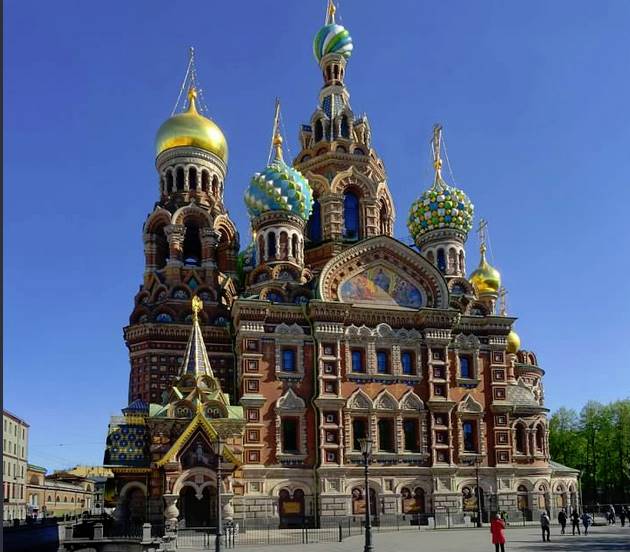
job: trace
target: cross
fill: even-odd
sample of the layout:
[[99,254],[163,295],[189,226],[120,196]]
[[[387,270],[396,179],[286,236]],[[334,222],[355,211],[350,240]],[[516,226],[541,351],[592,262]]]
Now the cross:
[[506,297],[508,293],[506,289],[502,286],[499,290],[500,311],[500,315],[503,316],[507,316],[507,297]]
[[326,18],[325,23],[326,25],[335,23],[335,15],[336,7],[334,4],[333,0],[328,0],[328,4]]
[[198,322],[198,314],[203,308],[203,303],[201,299],[196,295],[195,295],[192,300],[192,302],[193,322],[196,323]]
[[441,170],[442,163],[440,155],[441,145],[442,124],[436,123],[433,128],[433,136],[431,142],[433,150],[434,169],[437,171]]
[[485,245],[487,234],[487,228],[488,224],[486,220],[484,219],[480,219],[477,231],[479,238],[480,244]]

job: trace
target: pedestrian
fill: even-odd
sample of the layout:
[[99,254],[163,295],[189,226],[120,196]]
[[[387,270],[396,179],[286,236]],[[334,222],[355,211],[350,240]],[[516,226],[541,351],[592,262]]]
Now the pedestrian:
[[490,523],[490,529],[492,537],[492,542],[495,546],[495,552],[505,552],[505,544],[506,540],[505,538],[504,531],[506,526],[505,521],[501,519],[501,515],[497,513],[494,520]]
[[616,514],[614,506],[612,504],[609,506],[609,510],[608,521],[609,525],[617,523],[616,522]]
[[540,516],[540,520],[542,535],[543,542],[547,541],[548,543],[550,540],[550,520],[549,516],[546,511],[543,511]]
[[588,533],[588,529],[589,527],[592,523],[592,518],[589,513],[584,512],[581,517],[584,528],[585,534],[586,536]]
[[562,508],[558,514],[558,521],[561,527],[561,534],[564,535],[567,522],[567,514],[565,510],[563,509]]
[[574,508],[571,515],[572,529],[572,535],[575,535],[576,528],[579,536],[581,534],[580,527],[580,517],[578,513],[577,509]]
[[[622,528],[623,527],[625,527],[625,522],[628,515],[628,513],[625,506],[622,506],[619,515]],[[630,524],[630,520],[629,518],[629,522]]]

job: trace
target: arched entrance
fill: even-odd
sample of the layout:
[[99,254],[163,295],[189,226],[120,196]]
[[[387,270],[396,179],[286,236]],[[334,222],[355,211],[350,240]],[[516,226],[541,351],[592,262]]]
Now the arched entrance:
[[[366,505],[364,493],[364,488],[357,487],[352,490],[352,512],[354,515],[365,514],[366,509]],[[371,488],[369,489],[370,511],[371,516],[378,518],[379,514],[379,510],[377,507],[377,495],[375,489]]]
[[184,521],[185,527],[213,527],[216,523],[216,494],[212,492],[212,488],[207,486],[203,488],[200,496],[192,486],[184,486],[180,492],[179,505],[180,514],[179,519]]
[[279,494],[279,502],[278,502],[280,522],[280,527],[284,528],[289,527],[298,527],[303,525],[305,520],[305,495],[303,489],[297,489],[292,493],[287,489],[282,489]]

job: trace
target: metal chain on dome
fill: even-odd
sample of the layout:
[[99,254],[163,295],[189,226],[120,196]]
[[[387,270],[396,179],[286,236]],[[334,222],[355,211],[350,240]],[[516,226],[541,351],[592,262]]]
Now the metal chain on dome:
[[447,151],[446,141],[444,137],[445,136],[442,136],[442,140],[443,148],[448,167],[452,185],[456,185],[455,179],[450,163]]
[[199,86],[196,69],[195,60],[195,52],[194,47],[190,46],[189,49],[189,60],[184,78],[175,104],[171,113],[171,117],[175,114],[182,98],[185,92],[190,86],[194,86],[198,94],[199,111],[202,113],[207,113],[208,109],[203,94],[203,89]]

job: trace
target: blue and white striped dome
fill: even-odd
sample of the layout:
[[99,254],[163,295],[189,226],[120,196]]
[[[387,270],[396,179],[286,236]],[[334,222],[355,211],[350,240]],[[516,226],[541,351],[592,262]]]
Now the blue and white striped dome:
[[315,57],[319,63],[324,56],[331,53],[336,53],[341,55],[347,59],[352,55],[353,45],[352,39],[348,31],[341,25],[332,22],[323,26],[316,35],[313,42],[313,50]]

